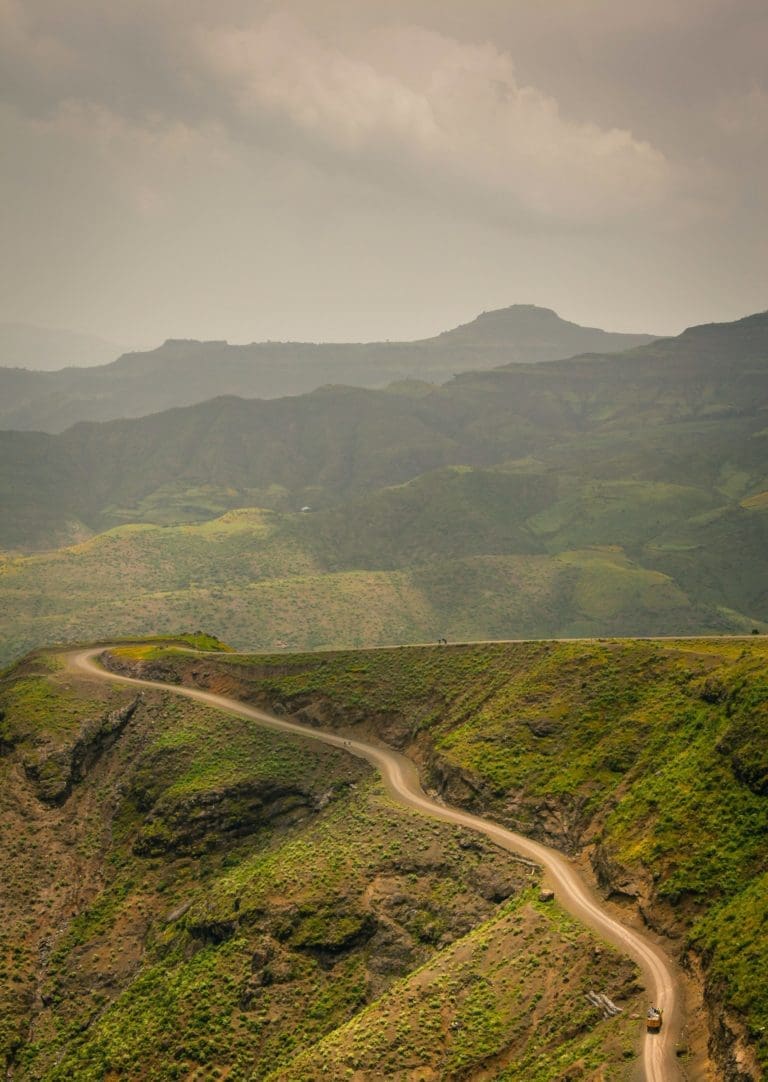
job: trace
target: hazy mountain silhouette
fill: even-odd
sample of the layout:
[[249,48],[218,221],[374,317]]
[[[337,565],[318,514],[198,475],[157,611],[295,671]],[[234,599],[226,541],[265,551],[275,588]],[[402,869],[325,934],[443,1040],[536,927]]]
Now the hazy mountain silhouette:
[[484,369],[507,363],[530,363],[569,357],[578,353],[628,349],[653,340],[652,336],[613,334],[563,321],[549,309],[519,305],[482,315],[472,322],[431,339],[408,343],[326,344],[268,342],[234,346],[222,341],[169,340],[153,351],[128,353],[112,363],[87,370],[74,369],[53,373],[0,369],[0,427],[58,432],[79,420],[102,420],[138,416],[176,406],[190,405],[224,393],[265,399],[305,393],[328,383],[380,388],[392,382],[415,379],[438,384],[465,370]]
[[[109,507],[132,506],[155,493],[209,484],[230,492],[226,506],[260,505],[290,508],[314,491],[314,502],[332,504],[358,493],[409,480],[428,471],[455,464],[487,468],[534,455],[582,476],[661,480],[716,487],[729,461],[748,478],[768,475],[768,454],[762,436],[768,392],[768,312],[732,323],[699,327],[627,352],[464,373],[444,385],[413,394],[410,385],[387,390],[328,385],[309,394],[266,400],[221,396],[195,405],[131,419],[99,423],[80,422],[60,435],[29,432],[0,431],[0,485],[8,511],[3,541],[5,545],[33,543],[35,530],[27,520],[33,508],[49,523],[63,515],[99,529],[110,522]],[[138,355],[146,366],[150,354]]]

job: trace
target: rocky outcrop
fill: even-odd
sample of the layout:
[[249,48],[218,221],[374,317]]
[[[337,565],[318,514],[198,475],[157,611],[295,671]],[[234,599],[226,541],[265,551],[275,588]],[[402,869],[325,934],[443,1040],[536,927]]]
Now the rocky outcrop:
[[3,723],[6,716],[4,710],[0,709],[0,756],[4,756],[12,752],[16,743],[5,730]]
[[586,798],[574,794],[564,793],[542,797],[533,797],[522,791],[514,791],[509,793],[498,815],[503,823],[517,831],[571,855],[576,855],[582,850],[591,820]]
[[717,1005],[722,999],[712,997],[709,1011],[710,1023],[710,1053],[721,1068],[723,1082],[761,1082],[764,1076],[748,1043],[748,1038],[743,1025],[734,1018],[719,1010]]
[[589,854],[590,863],[598,884],[606,897],[616,900],[637,903],[648,899],[648,884],[640,879],[617,861],[602,843],[598,842],[592,848]]
[[416,757],[422,770],[425,783],[429,788],[435,790],[448,801],[470,807],[482,807],[485,788],[481,779],[468,770],[457,766],[439,755],[426,743],[420,741]]
[[98,660],[101,665],[110,672],[120,675],[161,682],[173,685],[182,683],[182,679],[177,666],[170,662],[150,661],[138,661],[118,655],[106,649],[99,655]]
[[81,782],[96,762],[115,742],[134,714],[141,701],[140,693],[129,703],[97,718],[84,720],[76,735],[62,743],[48,743],[35,746],[24,752],[22,762],[27,777],[30,781],[39,800],[47,804],[58,805],[65,803],[75,785]]
[[288,701],[270,699],[262,704],[266,709],[282,715],[288,714],[301,724],[328,729],[351,728],[362,728],[366,733],[374,735],[388,745],[401,750],[407,747],[411,739],[411,727],[403,718],[387,713],[372,714],[355,706],[339,704],[324,696],[311,696],[302,695]]
[[548,717],[533,718],[525,719],[525,724],[533,735],[538,738],[542,738],[554,735],[560,731],[560,725],[556,719]]
[[377,920],[369,910],[360,910],[348,904],[337,908],[300,910],[296,921],[285,940],[292,949],[311,955],[323,966],[330,967],[351,951],[359,949],[371,940],[377,929]]
[[731,769],[736,779],[758,796],[768,796],[768,750],[765,739],[765,727],[763,718],[759,715],[746,714],[733,722],[721,737],[716,746],[718,752],[727,758]]
[[299,821],[316,810],[317,802],[313,796],[297,787],[284,786],[271,782],[248,782],[221,789],[197,792],[185,797],[162,797],[149,811],[133,847],[135,854],[143,856],[154,856],[167,853],[178,855],[192,855],[226,845],[230,839],[253,834],[265,827],[287,826]]
[[533,797],[522,791],[510,791],[502,797],[490,789],[483,779],[439,754],[424,736],[405,750],[417,762],[426,785],[435,791],[448,802],[482,813],[489,812],[503,825],[570,854],[576,854],[582,849],[590,818],[585,799],[567,793],[555,796]]

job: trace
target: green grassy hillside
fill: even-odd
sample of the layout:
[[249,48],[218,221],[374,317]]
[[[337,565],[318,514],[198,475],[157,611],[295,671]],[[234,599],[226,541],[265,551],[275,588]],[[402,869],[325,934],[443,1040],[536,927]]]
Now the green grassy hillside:
[[[340,1077],[456,1077],[552,1078],[567,1064],[602,1070],[606,1079],[629,1082],[641,1028],[635,969],[551,907],[539,905],[532,869],[470,833],[428,820],[391,802],[366,765],[338,750],[261,730],[255,724],[165,694],[113,687],[71,673],[56,654],[37,653],[0,678],[0,870],[4,891],[0,957],[0,1062],[19,1080],[187,1080]],[[607,993],[624,1008],[620,1017],[606,1022],[584,996],[591,988]],[[122,653],[133,660],[144,652],[133,646]]]
[[[692,600],[699,592],[695,576],[689,575],[687,593],[670,575],[613,545],[546,553],[540,508],[548,485],[537,486],[536,476],[451,472],[358,500],[352,513],[333,511],[283,516],[270,511],[238,510],[204,524],[162,527],[145,524],[120,527],[78,544],[39,555],[0,557],[0,659],[7,661],[44,642],[165,633],[205,626],[241,649],[273,649],[280,641],[295,649],[432,641],[443,635],[453,640],[594,635],[749,631],[754,619],[730,609],[725,562],[722,589],[707,605]],[[574,524],[574,533],[594,539],[600,536],[599,499],[595,517]],[[755,600],[745,573],[738,601],[751,607]],[[636,521],[651,503],[644,485],[641,489]],[[658,504],[666,511],[674,501],[664,490]],[[755,551],[754,569],[766,558]]]
[[768,938],[764,933],[768,894],[768,718],[767,643],[754,638],[731,641],[702,641],[503,644],[283,656],[279,659],[237,656],[190,662],[177,652],[148,649],[143,658],[157,675],[194,672],[204,682],[225,674],[229,689],[251,700],[328,725],[361,726],[406,750],[422,764],[426,777],[453,802],[465,804],[588,860],[607,895],[642,912],[652,927],[668,935],[682,962],[702,967],[712,1049],[722,1063],[741,1045],[744,1065],[755,1059],[754,1079],[768,1066]]

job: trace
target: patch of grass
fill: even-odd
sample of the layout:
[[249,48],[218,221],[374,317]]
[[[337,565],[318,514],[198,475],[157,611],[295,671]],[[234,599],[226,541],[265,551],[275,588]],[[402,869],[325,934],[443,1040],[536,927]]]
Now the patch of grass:
[[0,742],[12,745],[29,742],[39,744],[47,740],[74,735],[86,719],[99,715],[125,698],[124,694],[113,688],[90,685],[74,680],[64,672],[56,655],[39,652],[29,658],[20,666],[7,670],[0,678]]

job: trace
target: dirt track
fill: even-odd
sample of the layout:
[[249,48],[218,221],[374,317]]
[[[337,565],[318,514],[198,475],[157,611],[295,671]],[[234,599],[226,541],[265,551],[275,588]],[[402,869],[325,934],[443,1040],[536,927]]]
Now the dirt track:
[[98,666],[93,657],[103,650],[103,646],[69,654],[69,662],[74,669],[100,679],[149,687],[184,696],[250,719],[269,728],[310,738],[337,747],[366,760],[378,769],[390,794],[399,801],[430,816],[481,832],[501,848],[524,855],[543,867],[547,885],[554,889],[559,903],[564,909],[637,962],[643,972],[649,1001],[664,1010],[664,1024],[661,1034],[643,1036],[643,1078],[648,1082],[674,1082],[682,1077],[675,1052],[682,1021],[682,999],[675,966],[660,947],[649,938],[620,922],[608,912],[571,861],[555,850],[510,831],[490,821],[430,799],[422,790],[415,765],[407,758],[386,747],[344,737],[272,716],[238,701],[200,690],[116,675]]

